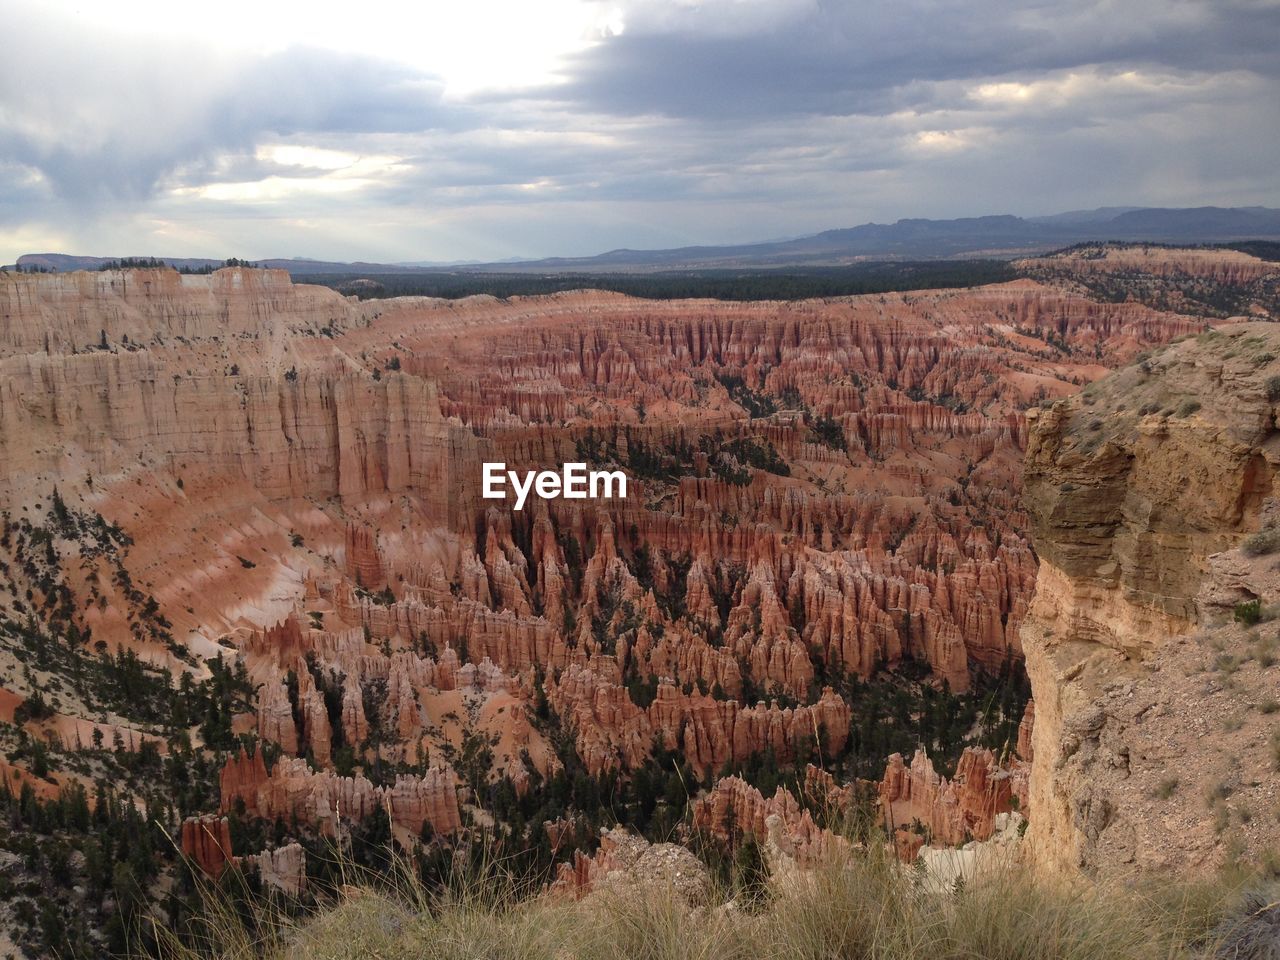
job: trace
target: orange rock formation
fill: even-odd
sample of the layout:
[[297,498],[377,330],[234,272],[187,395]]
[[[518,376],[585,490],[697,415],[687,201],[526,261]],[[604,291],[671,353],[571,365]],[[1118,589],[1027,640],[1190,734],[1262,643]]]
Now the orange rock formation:
[[[236,722],[283,753],[269,773],[260,752],[231,759],[222,773],[222,805],[329,829],[382,807],[400,829],[456,832],[462,823],[453,763],[477,737],[492,750],[491,784],[508,777],[518,791],[558,767],[539,706],[569,725],[589,771],[633,771],[659,746],[680,752],[704,776],[769,749],[781,763],[833,758],[845,750],[855,720],[834,681],[915,663],[956,692],[1022,652],[1019,631],[1038,570],[1018,498],[1028,405],[1068,394],[1146,347],[1204,327],[1200,320],[1028,280],[963,291],[900,293],[797,303],[649,302],[592,291],[531,298],[357,302],[272,272],[232,268],[199,278],[158,270],[36,276],[0,274],[0,506],[19,514],[57,489],[64,500],[119,525],[129,586],[95,554],[67,574],[78,635],[178,672],[216,656],[242,664],[254,690],[253,714]],[[479,495],[482,462],[527,471],[579,460],[624,469],[632,479],[626,500],[535,500],[523,512]],[[986,805],[1006,804],[1015,789],[977,754],[950,783],[903,766],[892,803],[915,803],[939,834],[982,830]],[[700,815],[714,826],[743,806],[752,831],[767,805],[792,829],[794,812],[726,780]],[[133,595],[150,592],[169,635],[142,630]],[[15,575],[0,582],[0,602],[16,612],[31,585]],[[792,836],[798,847],[820,842],[807,824]],[[191,850],[214,863],[198,829]]]
[[208,815],[184,820],[181,833],[181,851],[208,876],[216,880],[233,860],[229,823],[226,817]]
[[364,776],[342,777],[329,771],[315,772],[300,759],[281,759],[268,775],[260,753],[251,758],[242,751],[239,756],[228,760],[221,773],[221,804],[224,811],[236,809],[242,802],[245,812],[269,819],[278,818],[308,824],[331,836],[342,822],[358,822],[379,809],[385,809],[393,824],[410,830],[416,836],[427,823],[436,834],[452,834],[461,828],[457,781],[451,769],[432,766],[423,776],[399,775],[390,787],[376,786]]
[[[755,788],[737,776],[720,779],[707,795],[696,801],[693,810],[693,825],[727,843],[731,849],[743,838],[750,837],[762,844],[771,839],[797,864],[810,865],[848,845],[844,838],[816,823],[809,809],[803,808],[791,792],[779,786],[773,796],[766,798]],[[770,818],[776,818],[777,828],[770,837]]]
[[1025,765],[1016,761],[1008,767],[1001,766],[990,750],[965,748],[951,780],[938,776],[924,749],[918,749],[908,767],[900,754],[892,755],[879,789],[880,805],[886,828],[892,831],[902,828],[923,833],[930,842],[951,845],[990,838],[996,814],[1012,811],[1015,801],[1026,811],[1028,771]]

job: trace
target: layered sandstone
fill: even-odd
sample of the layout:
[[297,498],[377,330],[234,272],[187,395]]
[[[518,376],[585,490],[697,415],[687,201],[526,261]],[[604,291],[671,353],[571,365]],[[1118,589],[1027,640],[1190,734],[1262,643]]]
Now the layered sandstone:
[[828,687],[811,706],[780,707],[776,701],[746,705],[701,694],[685,694],[670,683],[660,683],[653,703],[645,710],[634,704],[623,687],[602,678],[596,671],[572,667],[548,691],[548,700],[578,733],[578,750],[592,772],[639,766],[648,759],[655,743],[680,752],[701,775],[769,749],[782,763],[806,759],[815,751],[833,757],[843,752],[851,721],[850,708]]
[[264,885],[292,896],[297,896],[307,888],[306,859],[305,851],[301,845],[295,842],[264,851],[243,860],[257,870]]
[[294,285],[286,271],[237,268],[221,269],[207,275],[181,275],[169,268],[42,274],[0,273],[0,355],[63,354],[136,350],[173,341],[197,341],[229,337],[267,338],[277,341],[295,335],[340,330],[369,322],[371,310],[324,287]]
[[[1256,784],[1271,778],[1265,720],[1250,718],[1248,705],[1280,692],[1267,669],[1237,671],[1235,694],[1223,690],[1212,669],[1220,655],[1246,662],[1250,632],[1220,624],[1236,602],[1266,598],[1271,584],[1261,565],[1230,549],[1263,522],[1278,463],[1274,377],[1280,373],[1280,334],[1268,324],[1230,326],[1175,345],[1034,417],[1027,456],[1025,493],[1040,564],[1036,594],[1021,633],[1035,698],[1030,840],[1036,861],[1046,870],[1112,873],[1138,868],[1203,869],[1222,857],[1233,830],[1272,832],[1269,827],[1235,822],[1231,813]],[[1222,802],[1218,829],[1204,812]]]

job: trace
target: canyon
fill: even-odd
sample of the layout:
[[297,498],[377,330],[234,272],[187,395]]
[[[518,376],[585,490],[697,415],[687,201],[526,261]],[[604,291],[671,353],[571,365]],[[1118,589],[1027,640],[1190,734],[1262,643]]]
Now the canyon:
[[[865,804],[903,856],[989,837],[1016,811],[1028,817],[1027,848],[1047,872],[1103,872],[1159,864],[1220,770],[1186,773],[1164,816],[1150,813],[1171,767],[1202,762],[1166,728],[1198,703],[1178,656],[1205,658],[1188,639],[1210,629],[1228,658],[1263,642],[1230,619],[1237,604],[1268,599],[1273,571],[1237,548],[1270,519],[1280,341],[1266,324],[1093,294],[1086,281],[1108,264],[1159,285],[1174,274],[1252,297],[1276,267],[1236,251],[1159,252],[1048,258],[1008,284],[795,302],[647,301],[592,290],[528,298],[354,300],[273,271],[234,267],[195,277],[164,269],[0,277],[0,610],[0,703],[7,786],[52,799],[79,788],[103,804],[106,783],[169,822],[176,844],[213,878],[233,862],[294,893],[320,877],[319,845],[385,835],[403,850],[450,851],[477,837],[546,850],[554,889],[576,898],[611,872],[686,855],[602,827],[737,849],[750,840],[778,862],[805,865],[841,848],[841,814]],[[1221,860],[1233,835],[1265,845],[1273,817],[1241,818],[1268,803],[1266,720],[1242,709],[1249,769],[1231,776],[1221,831],[1189,825],[1198,864]],[[574,464],[626,474],[625,498],[485,498],[485,463],[525,474]],[[1259,705],[1274,682],[1254,655],[1227,677]]]

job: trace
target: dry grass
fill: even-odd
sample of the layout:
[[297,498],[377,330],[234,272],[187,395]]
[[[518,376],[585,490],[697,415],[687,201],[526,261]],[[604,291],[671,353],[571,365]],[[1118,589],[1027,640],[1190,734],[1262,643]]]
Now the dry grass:
[[729,907],[689,908],[674,891],[650,886],[622,893],[605,891],[580,902],[523,897],[499,869],[441,895],[430,895],[410,878],[389,886],[358,886],[303,921],[289,921],[267,903],[254,905],[265,934],[248,934],[243,912],[212,896],[198,951],[164,930],[167,958],[185,960],[206,956],[224,960],[357,960],[741,960],[1175,960],[1212,955],[1204,943],[1242,887],[1238,880],[1195,885],[1149,884],[1141,891],[1129,886],[1058,886],[1033,880],[1023,867],[1013,863],[992,867],[954,892],[940,893],[923,883],[917,868],[901,868],[878,854],[861,854],[817,869],[771,895],[763,907],[750,913]]
[[1247,556],[1254,557],[1273,553],[1280,549],[1280,528],[1272,527],[1266,527],[1249,536],[1241,543],[1240,548]]

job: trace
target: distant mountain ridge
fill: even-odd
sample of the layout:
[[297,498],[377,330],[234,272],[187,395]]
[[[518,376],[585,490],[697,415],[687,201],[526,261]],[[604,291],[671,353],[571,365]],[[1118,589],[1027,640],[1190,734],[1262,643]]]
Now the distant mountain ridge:
[[679,269],[837,265],[866,258],[929,258],[971,256],[1017,256],[1087,241],[1110,240],[1185,244],[1280,238],[1280,210],[1269,208],[1197,208],[1177,209],[1120,207],[1034,218],[998,215],[948,220],[903,219],[891,224],[870,223],[850,228],[834,229],[794,240],[744,245],[686,247],[668,250],[616,250],[588,258],[549,258],[509,266],[514,272],[552,269],[581,272],[636,269]]
[[[267,259],[255,261],[260,266],[288,270],[292,276],[357,273],[371,275],[422,272],[615,272],[708,269],[738,269],[841,265],[871,258],[912,259],[1018,256],[1083,242],[1106,240],[1187,244],[1280,238],[1280,209],[1261,207],[1206,207],[1190,208],[1109,207],[1032,218],[998,215],[942,220],[914,218],[887,224],[869,223],[793,239],[757,243],[650,250],[618,249],[588,257],[437,265],[394,263],[340,262],[305,259]],[[95,270],[116,258],[49,253],[23,255],[17,265],[63,271],[80,269]],[[198,269],[221,264],[221,260],[159,257],[176,268]]]

